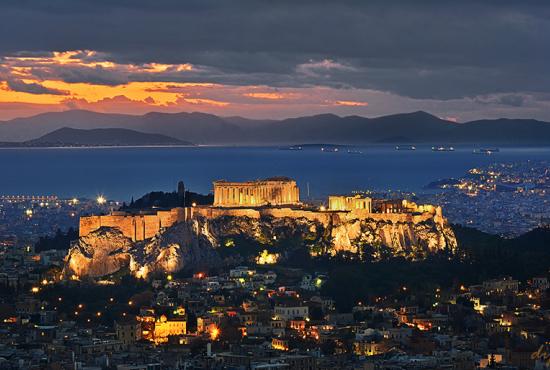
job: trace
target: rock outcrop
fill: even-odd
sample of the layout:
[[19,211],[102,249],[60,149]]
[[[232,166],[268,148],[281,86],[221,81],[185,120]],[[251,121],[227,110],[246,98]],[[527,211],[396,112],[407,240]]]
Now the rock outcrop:
[[162,271],[171,272],[187,268],[195,269],[212,266],[221,263],[217,251],[228,238],[240,236],[258,244],[258,250],[277,241],[285,248],[284,240],[298,240],[301,247],[307,248],[312,255],[336,255],[340,253],[362,254],[367,246],[376,256],[382,249],[386,255],[405,257],[409,259],[421,259],[432,253],[444,250],[451,252],[455,251],[457,243],[453,232],[442,215],[405,216],[401,215],[378,215],[371,217],[340,216],[320,218],[274,216],[251,217],[230,215],[218,217],[197,216],[191,220],[178,223],[147,240],[134,242],[115,228],[100,228],[80,238],[70,250],[66,258],[66,272],[82,276],[97,277],[112,274],[125,268],[138,277],[145,277],[154,272]]
[[394,256],[403,256],[414,259],[424,258],[427,254],[445,250],[454,251],[456,247],[456,240],[450,227],[445,224],[440,224],[431,219],[417,223],[396,222],[366,219],[358,219],[336,225],[332,228],[331,233],[333,240],[333,248],[329,251],[333,255],[342,251],[357,253],[361,245],[382,246],[389,248]]
[[416,221],[397,221],[390,219],[381,219],[357,218],[353,219],[339,218],[326,222],[304,218],[291,218],[287,217],[275,218],[221,217],[214,219],[202,219],[203,228],[218,241],[230,236],[238,235],[247,237],[255,240],[260,244],[268,244],[275,238],[280,239],[297,238],[302,240],[304,245],[310,248],[310,253],[317,255],[328,254],[334,256],[341,252],[360,253],[363,246],[380,247],[386,248],[393,256],[401,256],[411,259],[421,259],[429,254],[445,250],[452,253],[457,249],[457,243],[453,232],[444,218],[430,217]]
[[177,224],[154,237],[145,241],[133,242],[119,230],[109,227],[102,227],[82,237],[71,247],[65,260],[65,272],[67,276],[72,275],[94,277],[110,275],[126,268],[133,276],[146,278],[152,272],[175,272],[187,267],[213,266],[219,263],[219,257],[212,247],[216,243],[206,230],[200,229],[203,225],[196,221],[190,221]]
[[109,228],[100,228],[93,233],[80,238],[77,243],[70,248],[66,260],[66,271],[79,276],[88,276],[95,277],[107,275],[114,273],[129,265],[132,259],[131,250],[135,247],[131,240],[123,235],[120,230]]

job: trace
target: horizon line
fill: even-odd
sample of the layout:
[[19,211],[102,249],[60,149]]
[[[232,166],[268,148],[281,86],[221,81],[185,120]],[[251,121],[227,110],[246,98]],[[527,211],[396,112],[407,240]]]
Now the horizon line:
[[189,111],[165,112],[153,110],[143,113],[134,114],[130,113],[112,112],[105,112],[87,109],[65,109],[63,110],[54,110],[35,114],[16,117],[6,120],[0,120],[0,124],[4,124],[23,119],[27,119],[57,113],[61,114],[71,112],[83,112],[101,115],[113,115],[139,117],[143,117],[152,114],[170,115],[187,114],[198,114],[215,117],[223,119],[243,119],[253,121],[282,121],[301,118],[325,116],[329,115],[341,118],[359,117],[365,119],[374,119],[392,116],[403,115],[408,115],[421,113],[426,114],[445,122],[457,124],[462,124],[484,120],[531,120],[541,122],[550,123],[550,121],[539,120],[534,118],[510,117],[488,118],[479,118],[472,120],[465,121],[451,120],[446,117],[441,117],[425,110],[420,110],[400,112],[379,115],[370,117],[356,114],[346,115],[341,115],[331,112],[306,115],[289,116],[284,118],[253,118],[240,115],[234,115],[226,116],[200,111]]

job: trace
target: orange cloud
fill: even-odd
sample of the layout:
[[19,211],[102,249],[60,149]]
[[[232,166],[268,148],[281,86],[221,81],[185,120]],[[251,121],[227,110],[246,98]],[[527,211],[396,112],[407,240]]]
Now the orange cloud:
[[91,102],[84,99],[80,99],[72,98],[64,100],[61,104],[67,109],[82,109],[103,112],[135,112],[136,114],[143,113],[151,110],[154,105],[150,103],[151,99],[147,98],[143,100],[134,100],[122,95],[105,98],[97,101]]
[[442,119],[453,122],[457,123],[458,121],[458,117],[450,116],[445,116],[447,117],[443,117]]
[[[286,87],[277,88],[266,85],[228,85],[212,82],[208,79],[189,82],[176,82],[191,80],[205,71],[202,67],[184,63],[165,64],[161,63],[121,63],[111,59],[108,54],[87,50],[77,50],[26,56],[9,56],[0,58],[0,107],[8,108],[0,111],[0,120],[30,115],[40,112],[73,109],[85,109],[102,112],[140,114],[152,111],[172,112],[197,110],[222,115],[243,115],[253,117],[295,116],[304,113],[339,111],[349,113],[350,109],[364,107],[369,103],[353,99],[358,96],[351,90],[314,86],[300,88]],[[305,72],[320,73],[336,70],[347,70],[352,67],[330,60],[317,61],[298,66]]]
[[205,105],[217,107],[225,107],[229,105],[229,103],[227,102],[217,101],[212,99],[198,98],[185,97],[183,94],[178,100],[178,104],[182,102],[194,105]]
[[0,79],[0,89],[4,91],[0,95],[0,102],[21,103],[47,105],[64,104],[68,95],[72,99],[84,99],[88,104],[124,95],[130,100],[143,101],[148,98],[152,99],[154,105],[161,106],[176,103],[181,91],[171,91],[166,87],[175,86],[184,91],[194,84],[167,82],[173,80],[175,76],[187,73],[195,68],[190,63],[176,64],[148,63],[144,64],[117,63],[109,59],[107,54],[88,50],[79,50],[75,51],[54,52],[38,56],[7,56],[0,60],[4,75]]
[[244,96],[253,98],[258,99],[274,100],[278,100],[285,99],[285,95],[283,94],[278,93],[260,92],[253,92],[249,93],[245,93]]
[[20,74],[31,73],[31,67],[72,66],[95,68],[100,67],[104,69],[123,69],[128,72],[133,73],[143,72],[146,73],[158,73],[170,71],[180,72],[193,70],[193,66],[189,63],[179,64],[163,64],[159,63],[133,64],[116,63],[107,59],[108,55],[89,50],[54,52],[47,56],[31,57],[4,57],[4,62],[14,67]]
[[358,107],[363,107],[368,106],[368,102],[355,101],[343,100],[337,100],[339,101],[335,101],[334,104],[339,106]]
[[[55,94],[33,94],[28,92],[22,91],[17,91],[12,89],[9,85],[7,81],[2,81],[0,84],[0,89],[2,92],[0,95],[0,103],[18,103],[41,104],[58,104],[67,97],[66,96]],[[24,80],[26,84],[31,83],[37,83],[36,81],[30,80]],[[41,85],[47,88],[51,88],[42,84]],[[68,95],[71,92],[67,92]]]
[[185,101],[192,104],[201,105],[210,105],[220,107],[224,107],[229,105],[229,103],[225,102],[221,102],[209,99],[185,99]]

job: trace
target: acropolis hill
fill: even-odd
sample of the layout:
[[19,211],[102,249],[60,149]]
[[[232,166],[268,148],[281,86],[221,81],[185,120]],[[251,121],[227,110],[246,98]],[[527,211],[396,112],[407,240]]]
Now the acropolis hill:
[[[143,276],[157,269],[172,271],[191,266],[190,262],[208,264],[208,261],[196,261],[197,251],[216,251],[227,238],[237,235],[244,236],[257,241],[259,245],[290,234],[307,242],[311,255],[327,253],[333,255],[343,252],[357,253],[361,245],[390,248],[393,254],[413,258],[421,258],[430,253],[445,249],[452,251],[457,247],[455,237],[442,214],[442,208],[430,205],[421,205],[405,200],[373,199],[363,195],[345,196],[330,196],[326,206],[314,206],[300,202],[299,188],[294,180],[283,177],[243,182],[214,181],[214,201],[212,205],[190,206],[150,212],[113,212],[108,215],[80,217],[80,239],[70,251],[67,260],[68,269],[78,275],[91,275],[98,276],[112,273],[127,264],[134,274]],[[167,252],[166,248],[170,248],[170,263],[165,262]],[[191,245],[194,250],[192,257],[186,252]],[[172,242],[164,248],[160,245],[168,239]],[[149,252],[145,263],[143,251]],[[158,256],[150,255],[153,249]]]

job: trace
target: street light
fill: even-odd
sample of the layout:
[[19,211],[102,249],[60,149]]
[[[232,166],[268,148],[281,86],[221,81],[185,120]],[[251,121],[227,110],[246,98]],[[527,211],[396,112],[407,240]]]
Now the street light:
[[99,205],[102,205],[106,203],[106,199],[103,195],[99,195],[96,200]]

